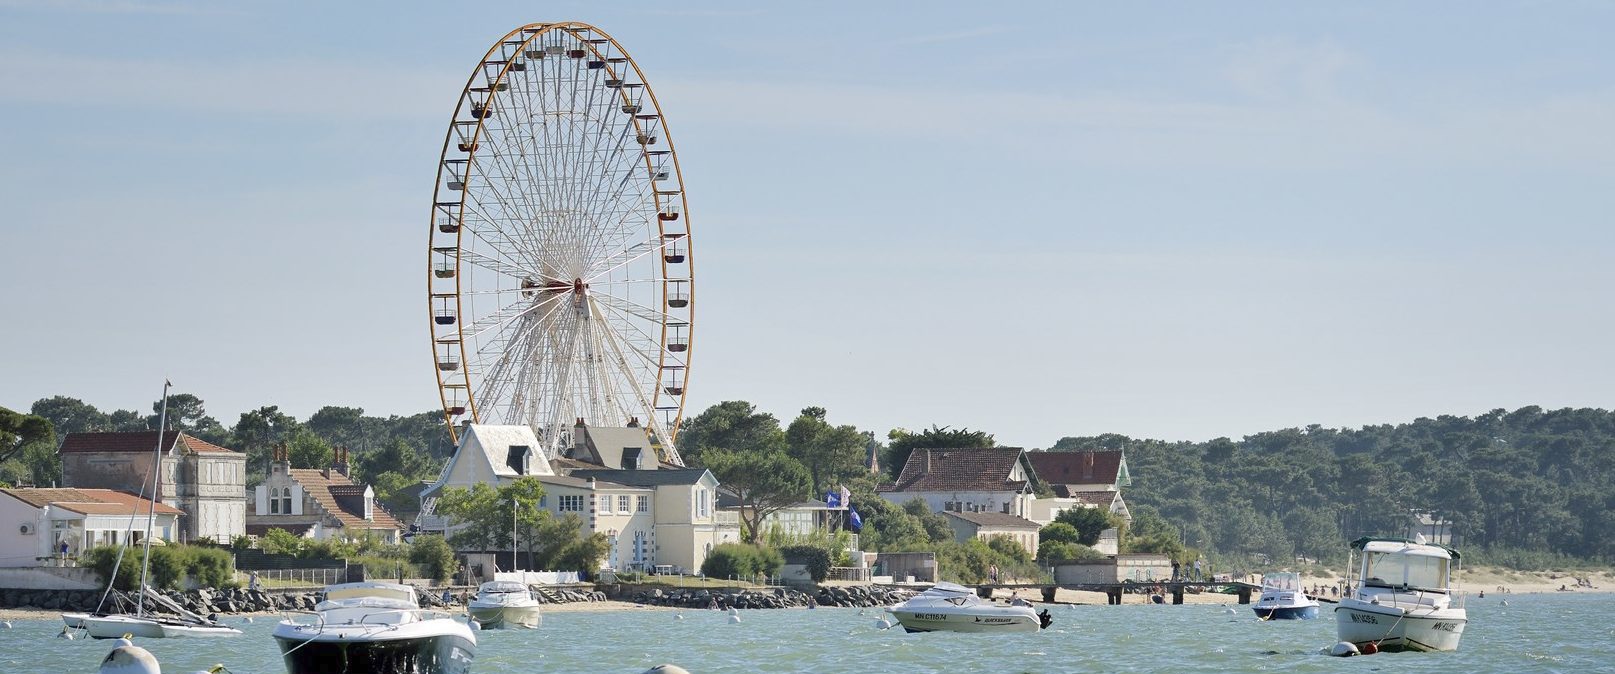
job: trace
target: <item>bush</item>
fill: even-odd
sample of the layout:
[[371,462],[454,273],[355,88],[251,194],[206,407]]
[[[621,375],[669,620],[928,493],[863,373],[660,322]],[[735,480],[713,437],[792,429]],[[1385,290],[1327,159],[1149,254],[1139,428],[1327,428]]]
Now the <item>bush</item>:
[[221,549],[209,547],[184,546],[176,551],[183,552],[183,565],[186,578],[200,586],[216,588],[235,586],[232,560],[230,554]]
[[812,580],[816,583],[821,583],[825,580],[832,565],[829,551],[821,547],[806,545],[795,545],[778,549],[784,559],[791,563],[802,564],[806,566]]
[[1096,560],[1103,559],[1105,555],[1090,547],[1077,543],[1054,540],[1041,542],[1038,553],[1038,560],[1046,564],[1054,564],[1063,562]]
[[716,547],[701,566],[701,573],[710,578],[732,578],[741,579],[777,573],[784,563],[784,558],[778,550],[739,543],[726,543]]
[[259,548],[266,553],[273,554],[298,555],[302,549],[304,539],[283,529],[273,528],[259,539]]
[[[161,589],[182,589],[186,579],[206,587],[230,587],[234,585],[230,554],[213,547],[182,545],[166,545],[151,548],[151,562],[149,566],[149,586]],[[138,590],[143,550],[131,547],[124,552],[114,587],[126,591]],[[84,566],[91,568],[99,575],[103,584],[107,582],[119,551],[119,546],[102,546],[88,550],[82,558]]]
[[440,535],[422,535],[416,536],[411,546],[409,559],[418,566],[421,572],[429,574],[433,580],[442,581],[450,580],[459,569],[459,562],[452,549]]

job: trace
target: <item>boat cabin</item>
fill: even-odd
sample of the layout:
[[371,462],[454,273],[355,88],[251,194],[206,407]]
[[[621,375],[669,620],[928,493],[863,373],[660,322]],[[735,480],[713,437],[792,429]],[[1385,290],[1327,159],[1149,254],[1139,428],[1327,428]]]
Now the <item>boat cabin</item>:
[[1400,539],[1365,538],[1354,540],[1350,547],[1362,556],[1356,568],[1357,580],[1363,588],[1417,589],[1426,591],[1447,592],[1451,585],[1451,563],[1460,558],[1457,552],[1443,546],[1426,544]]

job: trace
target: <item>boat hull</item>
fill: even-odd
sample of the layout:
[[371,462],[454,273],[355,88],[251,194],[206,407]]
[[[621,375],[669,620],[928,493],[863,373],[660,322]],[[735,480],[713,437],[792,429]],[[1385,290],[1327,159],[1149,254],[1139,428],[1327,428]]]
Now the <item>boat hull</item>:
[[456,634],[437,634],[422,637],[385,640],[379,639],[340,640],[291,638],[275,635],[276,640],[283,654],[283,660],[289,674],[465,674],[469,672],[475,649],[474,641]]
[[170,620],[156,620],[132,616],[113,615],[109,616],[84,616],[78,620],[89,636],[98,639],[120,638],[126,635],[144,638],[210,637],[238,636],[243,633],[239,630],[223,626],[194,625]]
[[1361,650],[1365,644],[1373,644],[1378,651],[1456,651],[1467,623],[1467,613],[1462,609],[1442,609],[1404,614],[1399,608],[1370,604],[1348,599],[1335,608],[1338,640],[1354,643]]
[[468,614],[482,629],[525,628],[536,628],[540,626],[542,619],[539,606],[473,606],[468,607]]
[[894,609],[890,611],[907,632],[951,631],[956,632],[993,633],[1036,632],[1042,628],[1035,612],[1028,610],[1024,613],[990,613],[946,612],[931,610],[916,610],[910,611]]
[[1319,607],[1315,605],[1306,606],[1272,607],[1257,607],[1253,610],[1259,618],[1265,620],[1304,620],[1317,619]]

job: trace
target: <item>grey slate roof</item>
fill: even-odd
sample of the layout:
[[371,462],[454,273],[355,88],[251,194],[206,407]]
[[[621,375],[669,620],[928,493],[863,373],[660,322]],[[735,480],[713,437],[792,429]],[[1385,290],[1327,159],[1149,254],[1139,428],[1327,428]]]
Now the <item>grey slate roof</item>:
[[636,487],[652,487],[670,485],[694,485],[709,471],[703,468],[686,468],[682,469],[637,470],[604,469],[590,470],[572,470],[570,477],[586,480],[592,477],[598,480]]

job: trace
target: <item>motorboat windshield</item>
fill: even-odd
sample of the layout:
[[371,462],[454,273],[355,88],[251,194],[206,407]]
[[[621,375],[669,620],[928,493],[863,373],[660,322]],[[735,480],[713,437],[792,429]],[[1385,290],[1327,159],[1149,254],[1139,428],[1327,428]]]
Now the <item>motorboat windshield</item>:
[[479,594],[528,593],[529,589],[524,584],[512,581],[490,581],[481,584],[479,587]]
[[1294,572],[1272,572],[1262,575],[1262,585],[1264,590],[1297,591],[1301,589],[1300,578],[1299,574]]
[[1363,551],[1363,584],[1367,587],[1414,587],[1426,590],[1444,590],[1449,584],[1449,559],[1422,551]]

